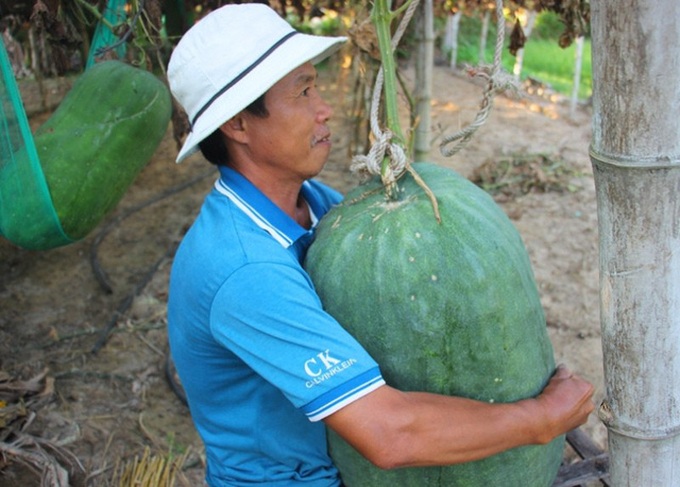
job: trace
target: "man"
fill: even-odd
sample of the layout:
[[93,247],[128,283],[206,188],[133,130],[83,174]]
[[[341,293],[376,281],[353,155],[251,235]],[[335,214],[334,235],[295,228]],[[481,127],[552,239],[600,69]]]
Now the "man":
[[[344,329],[326,312],[301,264],[319,218],[341,199],[338,193],[311,179],[321,171],[332,146],[327,122],[333,113],[317,92],[315,63],[338,49],[344,38],[324,38],[297,33],[270,8],[260,4],[226,5],[203,18],[183,37],[172,55],[168,71],[171,90],[189,116],[193,128],[179,154],[178,161],[200,148],[206,158],[218,166],[219,178],[177,252],[171,275],[168,315],[171,352],[188,399],[192,418],[206,446],[208,485],[339,486],[338,473],[326,451],[325,424],[335,430],[371,461],[382,468],[449,464],[477,459],[517,446],[547,442],[583,423],[593,408],[591,385],[560,368],[540,396],[512,404],[492,404],[431,394],[401,392],[384,383],[378,365]],[[336,359],[351,365],[310,389],[308,373]]]

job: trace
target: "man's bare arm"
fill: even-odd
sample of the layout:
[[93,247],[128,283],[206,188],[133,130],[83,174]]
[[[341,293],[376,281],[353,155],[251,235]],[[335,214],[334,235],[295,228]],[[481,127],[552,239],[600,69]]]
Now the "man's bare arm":
[[491,403],[427,393],[402,392],[388,386],[384,386],[327,417],[325,422],[370,461],[379,467],[386,469],[409,466],[447,465],[480,459],[514,447],[532,444],[544,444],[584,423],[594,408],[592,400],[593,386],[560,366],[542,393],[538,397],[507,404]]

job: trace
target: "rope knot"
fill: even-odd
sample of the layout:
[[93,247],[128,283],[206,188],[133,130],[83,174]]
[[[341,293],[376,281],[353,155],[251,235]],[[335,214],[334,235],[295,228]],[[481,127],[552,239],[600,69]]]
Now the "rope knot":
[[494,66],[490,65],[482,65],[478,66],[466,66],[465,70],[468,76],[472,78],[478,78],[487,82],[489,87],[486,91],[490,94],[498,94],[509,90],[514,93],[519,92],[519,83],[515,77],[503,69],[494,69]]
[[[403,148],[398,143],[392,143],[393,133],[389,130],[376,134],[376,138],[367,155],[357,155],[353,157],[350,170],[365,179],[375,175],[381,176],[384,184],[388,185],[394,183],[399,175],[405,170],[408,160]],[[390,158],[383,175],[383,162],[386,156]]]

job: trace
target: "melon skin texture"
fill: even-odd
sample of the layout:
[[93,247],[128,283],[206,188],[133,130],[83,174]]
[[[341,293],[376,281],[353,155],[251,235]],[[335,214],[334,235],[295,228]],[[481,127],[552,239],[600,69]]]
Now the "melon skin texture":
[[[539,394],[555,370],[553,350],[547,332],[545,318],[527,252],[516,228],[488,194],[452,170],[427,163],[412,164],[437,197],[443,222],[437,224],[429,198],[408,174],[399,181],[399,200],[387,202],[378,178],[351,191],[342,204],[332,209],[320,222],[315,240],[306,257],[305,266],[325,307],[367,350],[378,363],[388,384],[404,391],[422,391],[466,397],[489,402],[511,402]],[[329,429],[329,449],[347,487],[408,486],[549,487],[552,483],[560,466],[565,440],[563,435],[547,445],[516,448],[479,461],[444,467],[411,468],[383,471],[372,465]]]
[[54,207],[65,234],[75,241],[87,235],[120,200],[143,167],[147,164],[166,132],[171,117],[172,105],[169,90],[163,82],[150,72],[119,61],[110,60],[96,64],[82,74],[53,114],[34,134],[35,144]]

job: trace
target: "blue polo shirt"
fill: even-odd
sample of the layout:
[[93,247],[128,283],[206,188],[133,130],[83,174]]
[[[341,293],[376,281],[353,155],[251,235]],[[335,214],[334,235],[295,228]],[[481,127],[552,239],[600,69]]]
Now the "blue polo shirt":
[[[305,181],[301,191],[311,210],[313,230],[303,229],[238,172],[220,167],[220,176],[176,254],[171,271],[168,306],[168,332],[172,356],[188,398],[192,419],[205,445],[207,461],[206,479],[210,486],[244,486],[248,485],[329,487],[339,485],[339,475],[327,453],[325,426],[319,420],[384,384],[376,362],[324,309],[301,263],[313,237],[315,223],[341,198],[340,194],[317,181]],[[343,268],[328,272],[346,272]]]

